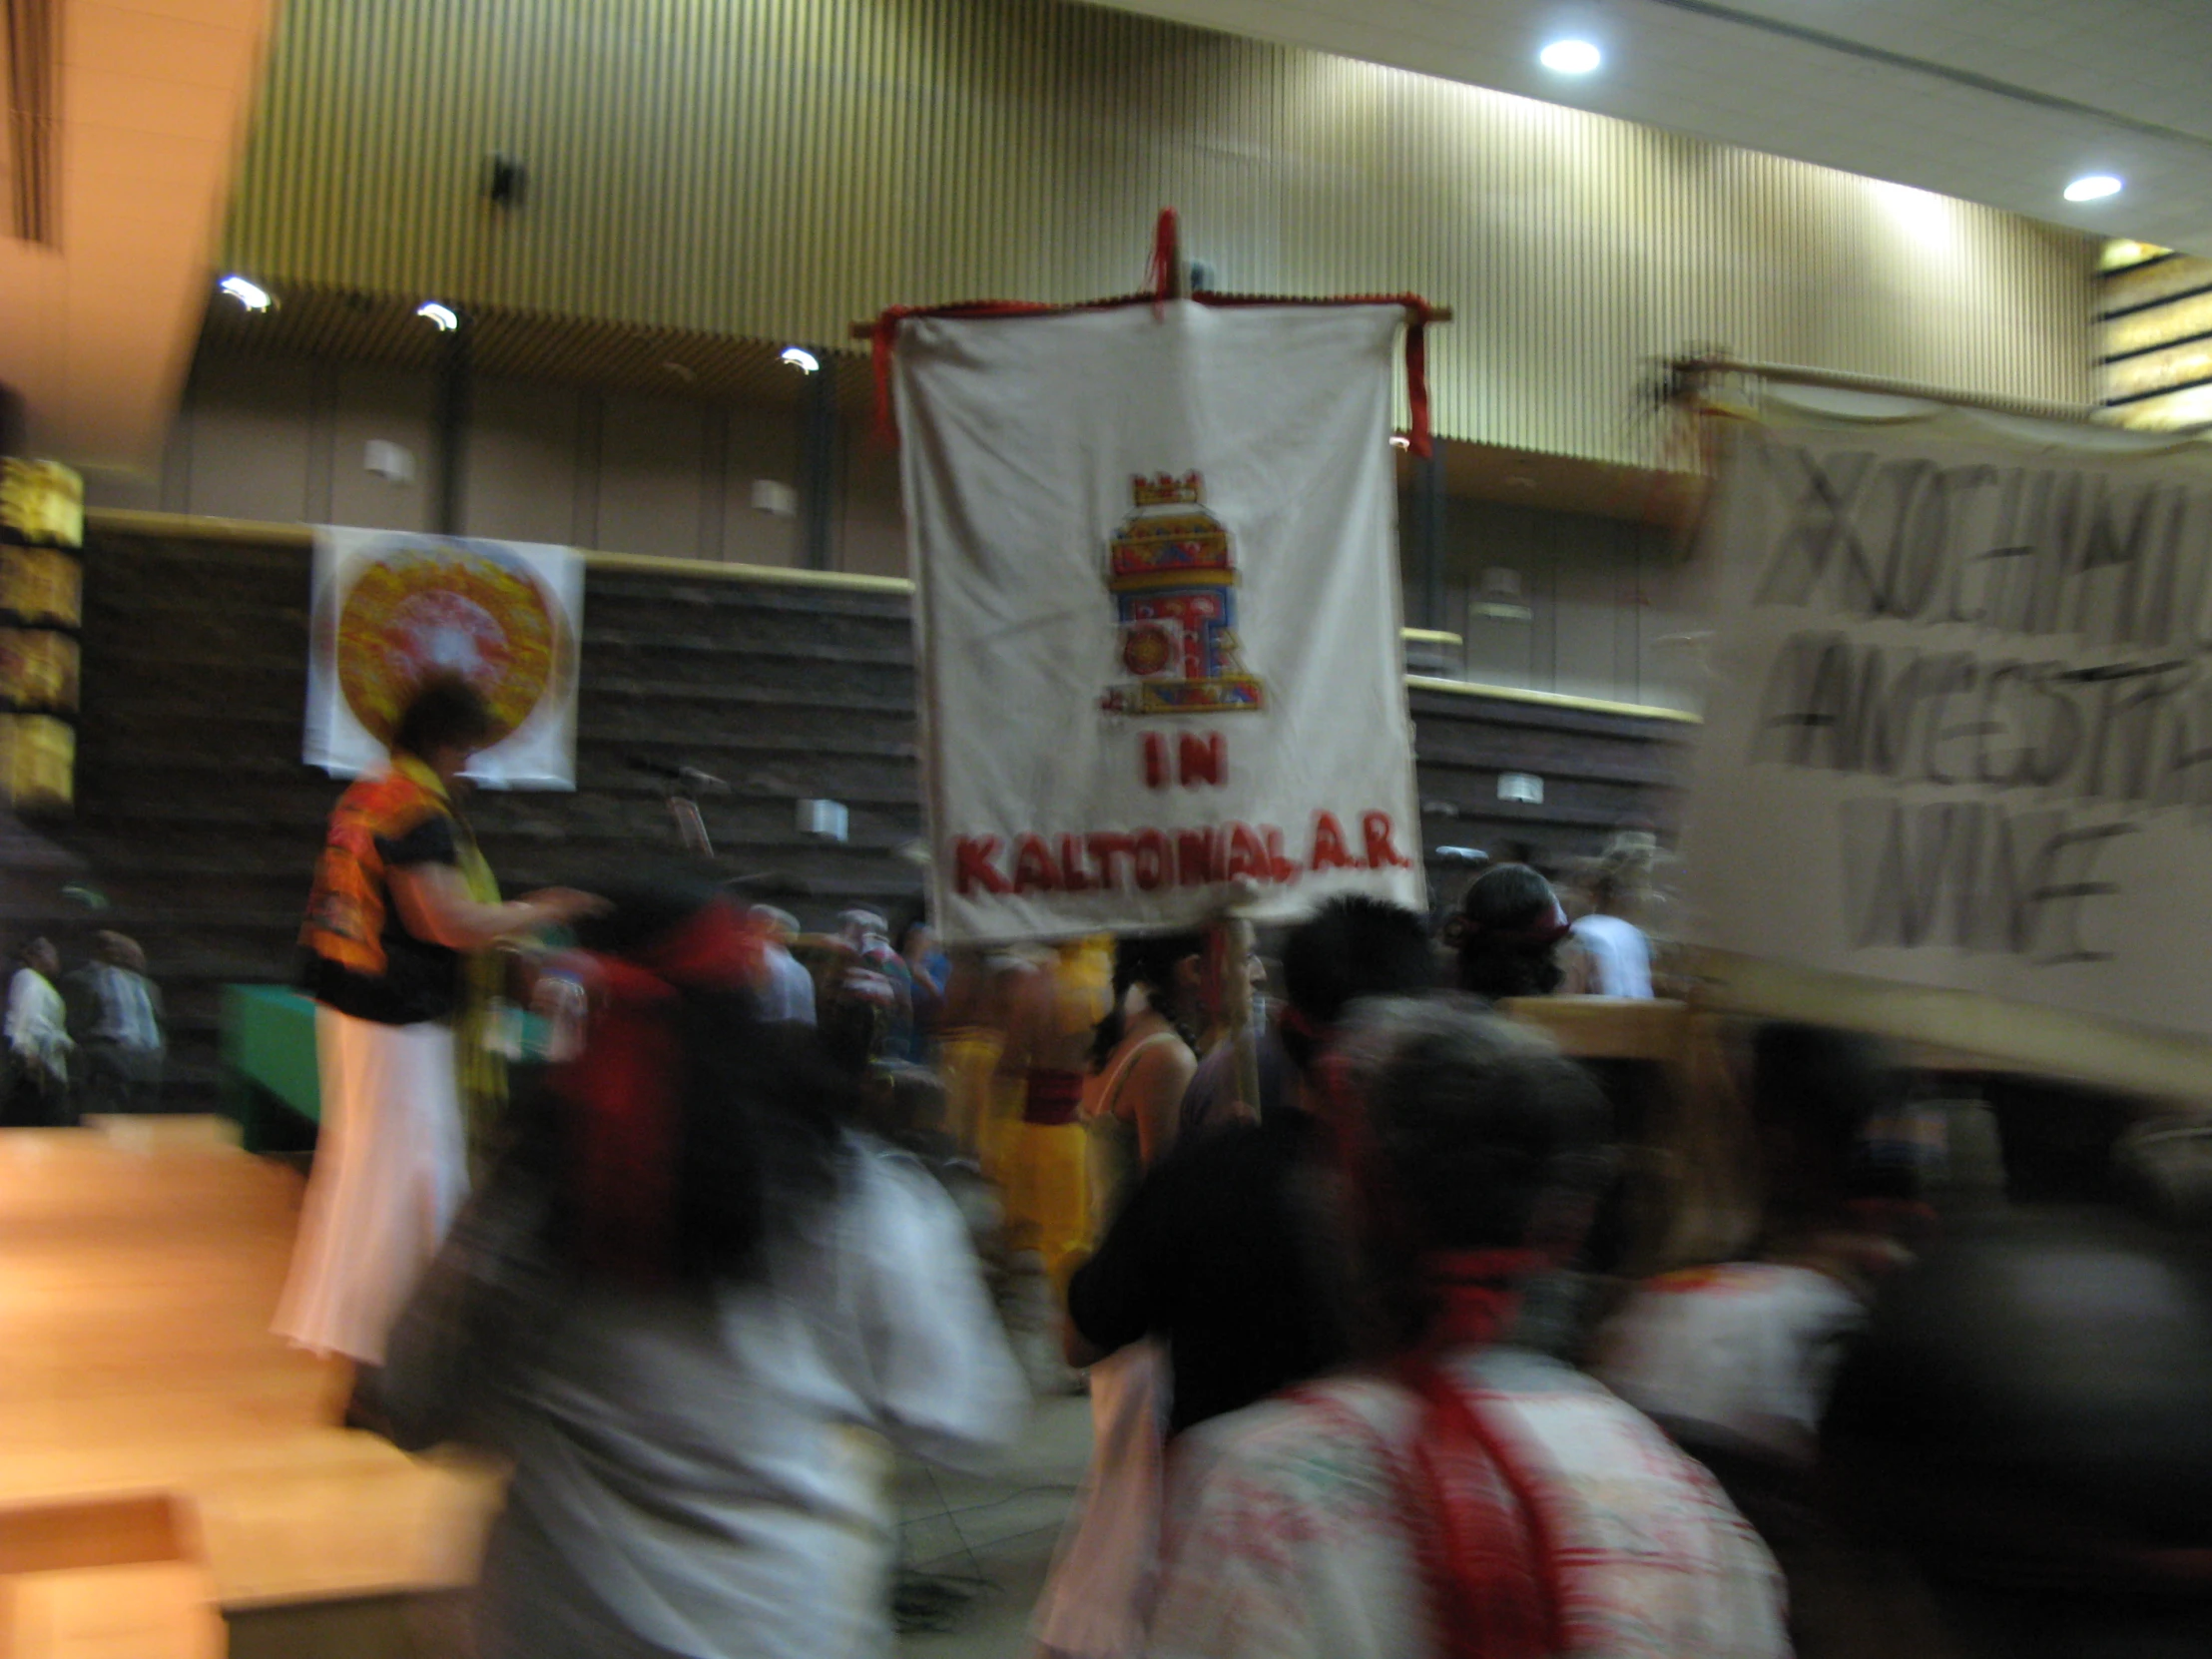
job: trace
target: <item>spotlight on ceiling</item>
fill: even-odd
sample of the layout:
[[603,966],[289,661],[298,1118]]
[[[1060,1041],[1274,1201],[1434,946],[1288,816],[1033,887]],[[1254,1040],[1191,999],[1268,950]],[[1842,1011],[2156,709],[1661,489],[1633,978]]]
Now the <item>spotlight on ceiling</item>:
[[1538,56],[1543,67],[1555,73],[1566,75],[1583,75],[1595,71],[1604,59],[1598,47],[1589,41],[1571,38],[1554,41],[1543,47]]
[[2096,174],[2077,178],[2066,186],[2063,195],[2068,202],[2083,203],[2105,199],[2120,193],[2123,188],[2123,181],[2115,176]]
[[797,368],[803,373],[812,374],[818,371],[821,365],[815,354],[797,344],[785,347],[780,354],[780,361]]
[[235,298],[245,310],[252,312],[264,311],[272,307],[273,301],[271,293],[243,276],[234,274],[226,276],[218,283],[219,290]]
[[1400,451],[1410,450],[1410,437],[1405,433],[1392,432],[1388,438],[1388,443],[1394,449]]
[[415,314],[429,321],[440,331],[452,331],[458,327],[459,317],[451,308],[436,300],[426,300],[416,308]]

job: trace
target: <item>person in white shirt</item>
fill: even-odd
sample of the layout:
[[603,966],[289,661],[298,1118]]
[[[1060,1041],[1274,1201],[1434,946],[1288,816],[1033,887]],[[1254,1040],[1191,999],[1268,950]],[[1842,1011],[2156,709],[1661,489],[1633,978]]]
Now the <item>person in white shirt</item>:
[[66,1028],[66,1007],[54,982],[60,971],[59,952],[44,936],[32,938],[19,951],[20,966],[10,982],[4,1035],[11,1072],[4,1108],[0,1108],[0,1127],[65,1127],[72,1119],[69,1095],[69,1058],[73,1045]]
[[[581,1052],[512,1108],[514,1139],[392,1333],[379,1397],[396,1440],[413,1448],[449,1438],[497,1450],[514,1470],[484,1552],[477,1652],[485,1659],[874,1659],[889,1652],[888,1537],[879,1454],[849,1431],[865,1428],[932,1460],[973,1467],[1020,1431],[1028,1391],[991,1309],[959,1212],[918,1161],[853,1131],[852,1081],[826,1063],[816,1033],[761,1018],[755,995],[760,933],[719,890],[676,883],[611,895],[614,910],[577,928],[585,948],[565,960],[591,1003]],[[518,1272],[499,1273],[487,1221],[519,1192],[533,1216]]]
[[768,938],[765,953],[768,975],[762,995],[762,1017],[772,1021],[790,1021],[812,1026],[818,1024],[817,995],[813,976],[789,948],[801,933],[797,918],[783,909],[759,904],[751,912],[753,922],[764,929]]
[[1643,931],[1629,918],[1635,907],[1634,885],[1624,867],[1609,860],[1598,863],[1582,884],[1591,910],[1572,923],[1571,932],[1587,963],[1586,993],[1600,996],[1643,999],[1653,998],[1649,943]]
[[160,991],[145,974],[145,955],[134,939],[106,929],[95,936],[93,961],[69,975],[64,983],[70,1031],[81,1058],[79,1082],[84,1110],[111,1113],[152,1111],[158,1107],[166,1052]]
[[1540,1037],[1497,1018],[1429,999],[1364,1004],[1334,1046],[1328,1111],[1341,1148],[1338,1181],[1368,1362],[1200,1425],[1178,1438],[1160,1582],[1147,1640],[1150,1659],[1467,1659],[1539,1654],[1644,1659],[1787,1659],[1783,1588],[1772,1557],[1708,1475],[1644,1417],[1591,1379],[1507,1341],[1522,1281],[1575,1251],[1606,1165],[1598,1149],[1605,1108],[1592,1082]]

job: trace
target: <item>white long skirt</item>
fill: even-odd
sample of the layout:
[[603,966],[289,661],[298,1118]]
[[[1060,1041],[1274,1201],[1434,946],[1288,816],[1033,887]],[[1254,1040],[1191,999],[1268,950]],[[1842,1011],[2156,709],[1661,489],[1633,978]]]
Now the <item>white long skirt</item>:
[[320,1132],[286,1285],[274,1324],[276,1334],[306,1350],[381,1364],[386,1338],[418,1278],[438,1248],[467,1189],[466,1156],[453,1030],[434,1021],[400,1026],[360,1020],[318,1005],[315,1024],[321,1100]]
[[1095,1439],[1090,1464],[1071,1519],[1062,1534],[1046,1586],[1032,1615],[1031,1630],[1042,1653],[1056,1659],[1132,1659],[1142,1651],[1156,1580],[1162,1505],[1167,1383],[1166,1354],[1159,1342],[1148,1338],[1121,1350],[1089,1369]]

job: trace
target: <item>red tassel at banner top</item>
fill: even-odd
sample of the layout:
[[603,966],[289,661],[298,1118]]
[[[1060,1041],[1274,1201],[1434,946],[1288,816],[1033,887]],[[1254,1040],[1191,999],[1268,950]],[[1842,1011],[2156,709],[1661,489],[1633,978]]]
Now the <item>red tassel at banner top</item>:
[[876,436],[889,447],[896,447],[897,430],[891,378],[893,356],[898,328],[909,311],[903,307],[892,307],[881,312],[875,320],[871,337],[871,350],[874,396],[874,420]]
[[1180,258],[1178,214],[1172,207],[1161,211],[1156,226],[1154,246],[1148,279],[1154,302],[1155,318],[1162,316],[1165,302],[1176,295]]
[[1408,319],[1405,337],[1405,359],[1409,415],[1409,452],[1424,458],[1432,454],[1429,401],[1425,370],[1425,330],[1428,319],[1428,308],[1422,301],[1407,298]]

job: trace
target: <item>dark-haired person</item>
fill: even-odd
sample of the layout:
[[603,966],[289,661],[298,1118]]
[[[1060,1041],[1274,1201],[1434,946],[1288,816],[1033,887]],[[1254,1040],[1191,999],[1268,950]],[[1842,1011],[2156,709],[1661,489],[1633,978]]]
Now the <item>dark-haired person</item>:
[[586,895],[558,889],[500,903],[496,885],[454,799],[460,773],[493,732],[483,696],[462,679],[434,678],[416,689],[394,726],[388,768],[350,784],[332,813],[301,935],[305,988],[314,997],[321,1114],[317,1146],[289,1274],[275,1322],[276,1333],[312,1352],[377,1366],[389,1326],[467,1189],[466,1142],[454,1021],[463,1007],[466,956],[568,921],[593,904]]
[[1093,1244],[1111,1222],[1141,1173],[1164,1158],[1179,1130],[1182,1099],[1200,1062],[1188,1030],[1194,1025],[1206,939],[1202,933],[1179,933],[1124,937],[1116,943],[1111,1007],[1095,1029],[1082,1114],[1089,1135],[1088,1185]]
[[1574,1251],[1602,1177],[1603,1102],[1586,1076],[1537,1036],[1461,1004],[1400,1000],[1363,1008],[1342,1038],[1328,1107],[1342,1148],[1341,1185],[1362,1309],[1362,1365],[1184,1435],[1148,1652],[1164,1659],[1540,1659],[1577,1653],[1616,1659],[1781,1659],[1788,1651],[1779,1578],[1765,1549],[1706,1474],[1639,1413],[1563,1364],[1501,1345],[1523,1279]]
[[[456,1438],[501,1452],[514,1468],[485,1552],[479,1625],[481,1659],[758,1659],[886,1653],[885,1523],[875,1462],[845,1431],[865,1427],[936,1461],[971,1462],[1018,1432],[1027,1395],[982,1288],[959,1213],[917,1161],[850,1128],[857,1080],[823,1058],[815,1032],[756,1014],[760,935],[712,886],[668,885],[614,896],[613,909],[578,926],[585,948],[560,961],[585,989],[589,1011],[580,1052],[510,1114],[512,1141],[394,1335],[384,1396],[402,1444]],[[491,1221],[502,1212],[544,1218],[504,1234]],[[510,1276],[481,1271],[500,1259],[523,1266]]]
[[[1090,1465],[1033,1619],[1040,1652],[1061,1659],[1120,1659],[1135,1653],[1141,1630],[1138,1613],[1155,1546],[1163,1431],[1161,1355],[1148,1345],[1132,1345],[1088,1367],[1094,1437]],[[1087,1138],[1088,1251],[1119,1209],[1142,1172],[1166,1156],[1176,1137],[1181,1101],[1198,1062],[1188,1030],[1197,1015],[1204,934],[1124,935],[1115,945],[1110,1004],[1093,1035],[1082,1109]]]
[[1095,1360],[1152,1334],[1165,1342],[1172,1376],[1170,1426],[1176,1432],[1336,1365],[1347,1353],[1340,1280],[1326,1272],[1331,1254],[1315,1242],[1324,1221],[1311,1203],[1314,1170],[1326,1160],[1326,1137],[1311,1110],[1331,1034],[1348,1007],[1361,998],[1418,993],[1430,984],[1432,960],[1423,919],[1406,908],[1357,895],[1331,900],[1287,936],[1281,960],[1287,1008],[1279,1029],[1300,1081],[1280,1109],[1259,1121],[1224,1125],[1180,1148],[1140,1182],[1091,1260],[1073,1277],[1068,1293],[1072,1360]]
[[1570,934],[1569,922],[1548,879],[1524,863],[1493,864],[1470,884],[1446,932],[1446,942],[1456,950],[1458,988],[1490,1001],[1529,996],[1548,996],[1558,991],[1566,975],[1558,959],[1559,946]]

